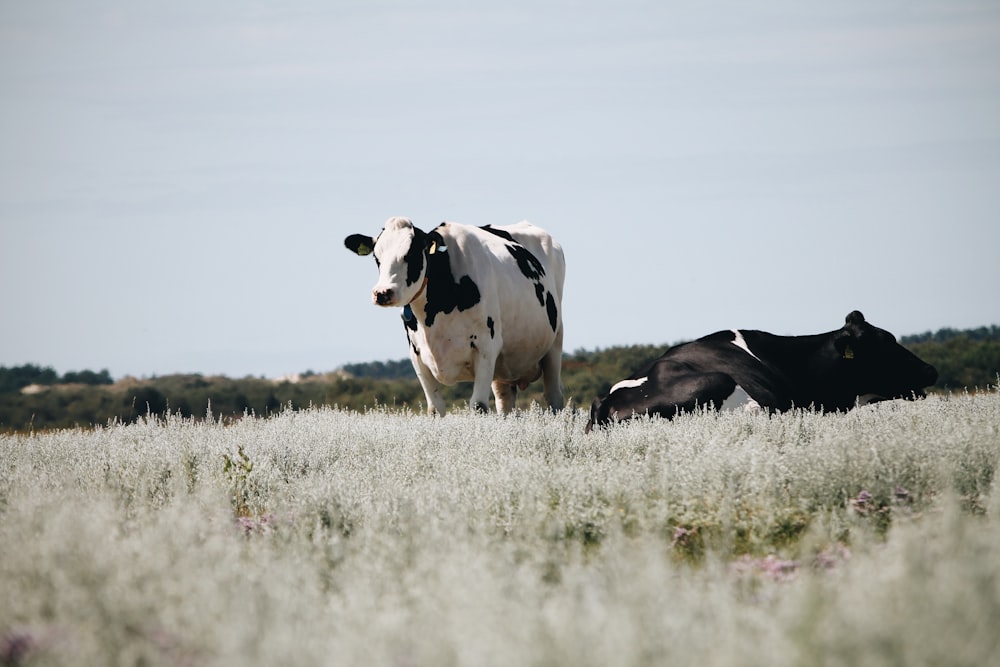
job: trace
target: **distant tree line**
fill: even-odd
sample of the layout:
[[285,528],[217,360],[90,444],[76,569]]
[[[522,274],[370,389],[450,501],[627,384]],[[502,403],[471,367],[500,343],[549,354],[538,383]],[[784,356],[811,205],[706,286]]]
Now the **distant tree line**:
[[32,385],[48,386],[60,384],[107,385],[113,384],[113,380],[107,369],[96,372],[88,370],[67,372],[61,376],[51,367],[42,367],[30,364],[8,368],[0,366],[0,393],[19,390]]
[[[0,432],[103,425],[113,422],[130,422],[145,415],[177,414],[201,419],[232,420],[249,414],[265,416],[284,410],[326,405],[359,411],[380,405],[423,412],[425,399],[408,359],[345,365],[340,372],[326,374],[304,373],[295,382],[250,378],[205,377],[199,374],[166,376],[141,380],[129,379],[114,383],[106,370],[73,372],[59,376],[54,370],[31,365],[11,368],[0,367]],[[1000,371],[1000,327],[994,326],[962,331],[950,329],[900,338],[903,344],[939,370],[938,391],[974,389],[997,385]],[[587,408],[594,397],[607,392],[613,384],[664,352],[668,345],[636,345],[567,353],[563,359],[564,394],[573,406]],[[468,383],[443,388],[448,405],[467,405],[471,389]],[[539,381],[518,396],[519,406],[526,407],[533,401],[544,404]],[[33,392],[24,389],[38,384]]]
[[352,376],[379,379],[399,379],[413,376],[413,368],[410,359],[401,359],[394,361],[379,361],[347,364],[342,367],[343,371]]
[[961,338],[976,342],[985,341],[995,341],[1000,340],[1000,326],[996,325],[979,327],[974,329],[958,330],[951,328],[943,328],[935,332],[928,331],[921,334],[903,336],[899,338],[900,343],[908,347],[920,343],[933,342],[942,343]]
[[969,336],[962,332],[956,332],[949,338],[942,340],[935,336],[920,342],[904,343],[905,346],[926,362],[932,364],[939,371],[939,377],[935,387],[946,390],[981,389],[1000,384],[1000,329],[993,327],[993,338],[981,337],[982,328],[974,330],[976,334]]

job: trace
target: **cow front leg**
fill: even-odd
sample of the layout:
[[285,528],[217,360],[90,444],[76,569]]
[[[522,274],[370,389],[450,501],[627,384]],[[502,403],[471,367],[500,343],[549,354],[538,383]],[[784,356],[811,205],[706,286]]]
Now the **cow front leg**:
[[495,356],[484,353],[478,356],[474,375],[474,385],[469,407],[475,412],[489,413],[489,401],[495,368],[496,360]]
[[411,350],[411,361],[419,381],[424,392],[427,403],[427,411],[429,415],[435,415],[444,416],[446,412],[446,404],[443,396],[441,390],[442,385],[433,375],[429,368],[423,362],[418,355]]

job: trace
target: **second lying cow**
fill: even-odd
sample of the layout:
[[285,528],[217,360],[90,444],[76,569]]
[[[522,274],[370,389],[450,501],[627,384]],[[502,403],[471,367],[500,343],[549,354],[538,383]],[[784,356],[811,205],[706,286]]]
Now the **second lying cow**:
[[843,327],[832,332],[803,336],[780,336],[757,330],[725,330],[674,347],[630,377],[615,384],[607,395],[594,400],[586,430],[643,414],[673,417],[675,413],[713,404],[718,409],[739,387],[762,408],[772,411],[811,406],[824,411],[849,410],[857,404],[889,399],[923,397],[923,389],[937,381],[937,371],[898,343],[892,334],[867,322],[860,311],[848,313]]

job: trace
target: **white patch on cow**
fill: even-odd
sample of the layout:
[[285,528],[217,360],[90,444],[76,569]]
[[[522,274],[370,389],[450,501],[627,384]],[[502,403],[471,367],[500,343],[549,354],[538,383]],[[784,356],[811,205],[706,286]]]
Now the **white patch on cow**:
[[755,412],[762,409],[758,402],[751,398],[749,394],[738,384],[733,392],[722,404],[721,409],[726,410],[733,410],[742,409],[746,412]]
[[762,361],[750,349],[741,332],[735,329],[731,330],[735,337],[732,344],[740,348],[759,361]]
[[737,385],[733,392],[722,404],[721,409],[726,410],[732,410],[743,407],[751,400],[749,396],[742,387]]
[[648,380],[648,377],[644,377],[637,379],[629,379],[620,381],[612,387],[609,393],[610,394],[620,389],[629,388],[633,388],[641,386]]

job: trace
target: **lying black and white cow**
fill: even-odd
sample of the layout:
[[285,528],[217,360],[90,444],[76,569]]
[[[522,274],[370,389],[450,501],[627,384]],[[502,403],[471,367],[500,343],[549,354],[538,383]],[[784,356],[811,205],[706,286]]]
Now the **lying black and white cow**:
[[606,396],[594,400],[586,430],[639,415],[674,416],[677,412],[711,404],[718,408],[740,388],[760,407],[772,411],[811,406],[824,411],[848,410],[858,404],[888,399],[924,396],[923,389],[937,381],[937,371],[899,344],[891,333],[867,323],[860,311],[848,313],[843,328],[831,332],[804,336],[779,336],[756,330],[720,331],[691,342],[675,346],[628,378],[614,385]]
[[474,381],[471,407],[486,412],[491,384],[498,411],[506,413],[515,407],[517,391],[542,376],[546,401],[554,409],[562,409],[561,363],[563,336],[561,305],[565,268],[562,248],[547,232],[527,222],[501,227],[478,227],[446,222],[427,233],[414,226],[408,218],[390,218],[377,238],[355,233],[344,240],[347,248],[359,255],[374,254],[380,275],[372,293],[372,300],[378,306],[401,307],[413,365],[426,396],[429,413],[445,414],[446,406],[440,387],[463,381]]

